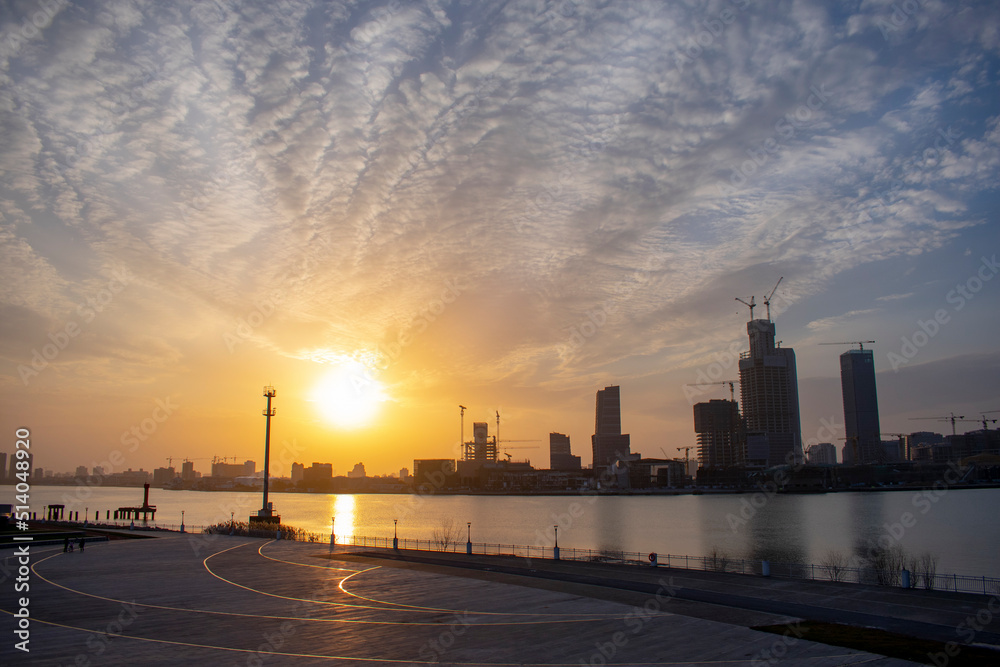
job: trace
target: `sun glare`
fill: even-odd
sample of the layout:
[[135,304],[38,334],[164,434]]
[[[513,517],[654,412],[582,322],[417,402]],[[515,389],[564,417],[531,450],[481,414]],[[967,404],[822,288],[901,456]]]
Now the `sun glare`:
[[354,359],[339,360],[325,373],[313,390],[312,397],[324,419],[336,426],[347,429],[353,429],[369,425],[377,415],[383,402],[387,399],[383,386],[368,366]]

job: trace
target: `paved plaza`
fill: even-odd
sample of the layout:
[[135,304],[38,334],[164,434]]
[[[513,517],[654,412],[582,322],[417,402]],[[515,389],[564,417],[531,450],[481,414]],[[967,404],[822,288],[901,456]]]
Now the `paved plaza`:
[[[18,603],[10,568],[14,550],[0,550],[8,574],[0,589],[3,627],[0,665],[308,665],[312,664],[597,665],[866,665],[885,667],[913,663],[810,641],[795,625],[796,614],[870,617],[946,635],[989,598],[972,596],[917,595],[913,592],[673,570],[419,552],[340,551],[331,555],[328,545],[222,536],[172,535],[89,544],[85,552],[63,553],[62,548],[37,546],[31,549],[29,654],[14,649]],[[752,630],[752,626],[788,624],[788,632],[776,634]],[[993,640],[999,625],[994,621],[977,640]]]

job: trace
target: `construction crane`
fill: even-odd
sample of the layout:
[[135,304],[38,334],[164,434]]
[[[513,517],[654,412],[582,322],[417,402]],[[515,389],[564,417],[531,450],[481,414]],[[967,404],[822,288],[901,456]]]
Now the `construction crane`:
[[750,320],[753,321],[753,310],[756,306],[755,297],[751,295],[749,302],[736,296],[735,300],[745,305],[749,308],[750,312]]
[[931,417],[909,418],[912,420],[923,420],[946,421],[950,421],[952,426],[953,436],[957,435],[956,428],[956,422],[965,420],[965,415],[955,415],[954,412],[950,412],[949,416],[941,417]]
[[873,344],[877,341],[871,340],[864,341],[837,342],[829,342],[819,343],[819,345],[853,345],[857,344],[859,346],[859,350],[864,350],[863,344]]
[[677,447],[677,451],[685,451],[685,475],[690,475],[689,462],[689,451],[697,448],[694,446],[689,446],[687,447]]
[[[503,455],[508,456],[507,452],[508,450],[531,449],[538,449],[539,445],[517,446],[508,446],[504,445],[502,446],[498,444],[498,446],[502,451]],[[517,439],[513,440],[508,440],[498,441],[503,443],[514,442],[541,442],[541,440],[533,439],[535,440],[527,439]]]
[[687,386],[695,386],[699,387],[708,386],[724,385],[728,384],[730,390],[731,396],[731,401],[735,402],[735,398],[734,385],[739,380],[723,380],[725,381],[720,381],[704,383],[693,383],[685,385]]
[[764,298],[763,302],[766,308],[766,312],[767,320],[769,321],[771,320],[770,311],[770,306],[771,300],[778,287],[783,279],[783,276],[778,278],[779,279],[774,288],[768,296]]
[[996,419],[989,419],[984,415],[991,414],[1000,412],[1000,410],[989,411],[981,412],[982,422],[984,431],[988,430],[987,421],[995,424],[999,421]]

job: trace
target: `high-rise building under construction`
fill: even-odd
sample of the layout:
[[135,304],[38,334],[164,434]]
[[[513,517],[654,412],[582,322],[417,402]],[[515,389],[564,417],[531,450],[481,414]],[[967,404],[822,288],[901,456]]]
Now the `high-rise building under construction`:
[[775,347],[775,324],[769,319],[752,319],[747,325],[750,348],[749,352],[742,353],[739,362],[741,393],[747,440],[747,463],[769,466],[784,464],[793,464],[802,460],[801,432],[795,356],[793,349]]
[[593,460],[593,469],[597,470],[608,466],[630,455],[630,435],[621,433],[621,399],[619,386],[610,386],[596,392],[596,407],[595,432],[592,438]]
[[858,464],[883,462],[885,458],[881,440],[873,352],[869,350],[860,349],[847,351],[840,355],[842,390],[845,417],[846,441],[844,462]]
[[693,409],[695,431],[697,435],[698,455],[701,467],[706,468],[725,468],[740,467],[745,464],[744,439],[742,435],[742,425],[737,403],[731,400],[712,400],[695,404]]

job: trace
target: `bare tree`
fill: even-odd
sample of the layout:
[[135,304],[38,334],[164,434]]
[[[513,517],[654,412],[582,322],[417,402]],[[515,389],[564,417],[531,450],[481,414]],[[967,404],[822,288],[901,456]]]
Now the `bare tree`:
[[448,551],[450,546],[457,544],[460,530],[452,518],[440,519],[438,527],[433,530],[433,540],[442,551]]
[[830,550],[824,557],[821,563],[821,567],[825,570],[830,581],[839,582],[844,580],[848,569],[850,565],[850,559],[840,551],[834,550]]
[[872,570],[879,585],[894,586],[900,585],[902,571],[906,565],[908,560],[906,552],[900,544],[896,543],[889,546],[875,545],[865,551],[863,557],[867,564]]
[[725,572],[730,561],[729,555],[724,551],[718,547],[713,547],[706,559],[706,568],[718,572]]
[[924,588],[930,590],[934,589],[937,563],[937,557],[929,552],[924,552],[918,556],[911,557],[909,561],[909,568],[913,576],[912,587],[917,587],[921,585],[921,580]]

